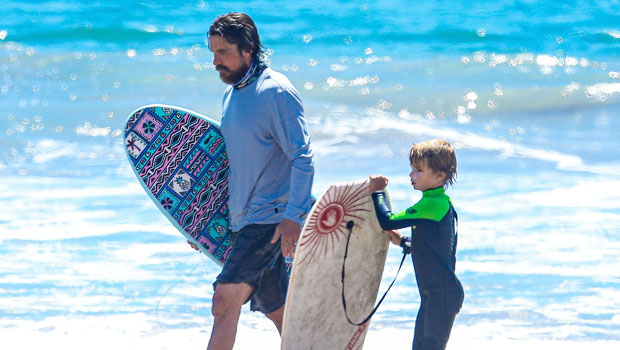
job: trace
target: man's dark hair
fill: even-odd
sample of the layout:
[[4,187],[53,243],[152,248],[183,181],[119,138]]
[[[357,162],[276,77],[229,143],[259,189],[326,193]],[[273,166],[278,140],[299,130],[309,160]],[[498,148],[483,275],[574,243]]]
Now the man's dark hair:
[[220,35],[227,41],[232,44],[236,44],[238,48],[239,52],[244,51],[251,51],[253,61],[261,61],[264,48],[261,43],[257,28],[253,20],[247,14],[235,12],[231,12],[226,14],[218,16],[211,25],[208,34],[209,36],[216,35]]

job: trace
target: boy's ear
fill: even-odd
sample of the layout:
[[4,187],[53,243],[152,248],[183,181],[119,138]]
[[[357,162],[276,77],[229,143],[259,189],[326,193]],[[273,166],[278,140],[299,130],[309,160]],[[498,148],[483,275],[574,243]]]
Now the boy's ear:
[[436,175],[439,177],[437,178],[441,178],[441,182],[444,183],[445,183],[447,177],[447,173],[443,171],[439,171],[441,172],[437,172]]

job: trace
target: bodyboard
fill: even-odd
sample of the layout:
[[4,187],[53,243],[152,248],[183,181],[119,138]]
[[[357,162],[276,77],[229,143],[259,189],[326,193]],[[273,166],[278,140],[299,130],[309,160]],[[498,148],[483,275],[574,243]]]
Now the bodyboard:
[[389,245],[389,238],[382,230],[376,218],[368,181],[357,181],[332,185],[313,207],[305,224],[298,243],[289,284],[283,322],[282,350],[301,349],[361,349],[369,326],[370,320],[360,326],[351,325],[347,320],[343,309],[341,275],[348,233],[347,224],[353,225],[347,254],[345,276],[345,296],[348,314],[352,321],[361,322],[373,309],[377,296]]

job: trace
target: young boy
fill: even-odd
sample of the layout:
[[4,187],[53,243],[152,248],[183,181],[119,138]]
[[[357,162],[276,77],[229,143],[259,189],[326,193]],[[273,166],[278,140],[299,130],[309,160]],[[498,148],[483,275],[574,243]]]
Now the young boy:
[[[411,207],[398,214],[393,214],[387,205],[383,189],[387,186],[388,180],[385,176],[370,176],[370,185],[376,213],[381,226],[390,236],[392,243],[404,248],[411,247],[413,263],[421,301],[421,305],[416,320],[413,346],[414,350],[445,349],[456,314],[460,311],[464,297],[463,287],[455,274],[455,260],[457,240],[455,225],[457,216],[450,199],[445,193],[445,188],[455,182],[457,164],[454,149],[448,142],[441,140],[430,140],[415,145],[410,149],[411,183],[415,190],[423,191],[422,199]],[[395,230],[411,226],[413,237],[403,237]]]

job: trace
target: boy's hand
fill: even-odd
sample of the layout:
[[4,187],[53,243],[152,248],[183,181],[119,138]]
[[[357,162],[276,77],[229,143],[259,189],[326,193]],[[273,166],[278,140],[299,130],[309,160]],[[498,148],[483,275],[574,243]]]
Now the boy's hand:
[[387,186],[388,182],[388,178],[384,176],[380,175],[371,175],[369,178],[370,190],[372,194],[372,192],[384,190]]
[[392,244],[399,246],[401,242],[402,236],[398,231],[394,230],[385,230],[384,232],[389,236]]

